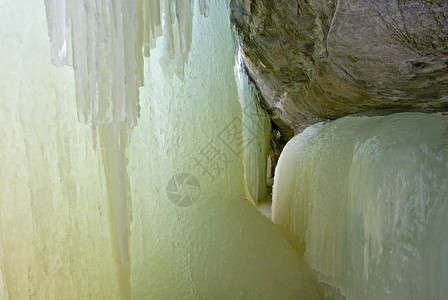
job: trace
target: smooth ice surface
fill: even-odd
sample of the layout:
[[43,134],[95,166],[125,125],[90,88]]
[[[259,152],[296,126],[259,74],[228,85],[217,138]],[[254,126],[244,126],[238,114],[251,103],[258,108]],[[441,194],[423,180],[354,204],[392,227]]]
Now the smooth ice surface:
[[274,188],[273,221],[288,228],[299,240],[305,252],[304,257],[311,267],[316,270],[320,280],[327,286],[327,293],[337,295],[338,291],[348,299],[444,299],[448,297],[448,235],[446,231],[448,224],[448,119],[446,115],[407,112],[383,116],[356,116],[346,117],[324,125],[318,124],[293,138],[285,147],[276,170]]

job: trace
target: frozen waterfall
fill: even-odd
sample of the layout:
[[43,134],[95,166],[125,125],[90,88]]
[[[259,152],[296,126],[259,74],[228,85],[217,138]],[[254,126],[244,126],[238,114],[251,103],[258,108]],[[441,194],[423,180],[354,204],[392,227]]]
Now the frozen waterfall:
[[[247,194],[255,200],[265,192],[261,186],[266,150],[258,151],[256,145],[266,145],[269,128],[265,117],[261,123],[256,118],[260,108],[250,102],[253,91],[249,86],[238,88],[235,79],[246,84],[248,78],[235,65],[235,52],[227,3],[219,1],[137,1],[134,9],[132,1],[48,1],[46,6],[52,46],[50,51],[43,3],[19,0],[12,5],[0,5],[2,45],[11,45],[15,51],[1,47],[2,69],[0,113],[1,128],[0,233],[0,299],[179,299],[248,298],[252,299],[293,298],[313,299],[321,295],[317,281],[291,241],[246,199]],[[57,68],[50,63],[50,52],[58,65],[73,63],[73,70],[68,67]],[[166,18],[170,18],[166,28],[158,27]],[[136,19],[129,21],[134,10]],[[77,118],[93,127],[77,122]]]
[[289,229],[300,240],[306,262],[317,272],[319,279],[326,287],[327,293],[335,295],[340,294],[349,299],[444,299],[448,297],[448,236],[446,232],[448,225],[448,119],[447,115],[410,112],[379,116],[356,116],[346,117],[324,125],[316,124],[295,137],[286,145],[276,169],[273,198],[273,221]]
[[0,299],[315,299],[344,297],[351,299],[447,298],[448,263],[446,259],[448,240],[443,230],[448,226],[446,197],[448,186],[448,119],[444,114],[407,113],[346,117],[327,124],[315,124],[291,140],[284,149],[275,174],[273,213],[274,224],[253,206],[268,199],[266,184],[267,155],[269,151],[270,117],[260,106],[257,91],[245,73],[230,24],[228,1],[192,0],[56,0],[36,1],[18,0],[0,3],[0,123]]

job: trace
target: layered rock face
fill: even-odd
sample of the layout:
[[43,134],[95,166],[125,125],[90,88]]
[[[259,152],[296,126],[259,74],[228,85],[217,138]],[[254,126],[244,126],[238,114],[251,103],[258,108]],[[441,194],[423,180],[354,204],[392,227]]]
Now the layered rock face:
[[448,2],[443,0],[428,1],[424,0],[365,0],[361,1],[347,0],[231,0],[232,18],[240,36],[240,50],[250,74],[258,87],[272,115],[273,121],[279,126],[284,138],[288,139],[311,124],[326,119],[335,119],[348,114],[384,108],[414,108],[439,111],[448,109]]

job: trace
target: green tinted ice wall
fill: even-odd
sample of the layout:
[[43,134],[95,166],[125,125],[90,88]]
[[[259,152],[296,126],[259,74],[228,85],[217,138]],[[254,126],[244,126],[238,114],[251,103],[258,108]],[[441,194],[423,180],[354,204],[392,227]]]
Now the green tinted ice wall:
[[[200,1],[201,6],[196,5],[192,22],[192,42],[183,82],[176,76],[166,79],[159,62],[167,53],[156,49],[145,62],[145,86],[141,88],[139,125],[130,130],[120,119],[94,128],[78,123],[73,74],[70,68],[58,69],[50,64],[44,6],[40,1],[3,1],[0,6],[1,24],[1,87],[0,118],[1,122],[0,161],[0,299],[229,299],[315,298],[321,295],[312,275],[300,256],[280,231],[245,199],[242,153],[245,148],[242,113],[233,71],[234,53],[226,3],[211,3]],[[175,75],[180,70],[172,66]]]
[[[131,254],[133,258],[131,281],[133,296],[139,298],[149,295],[157,299],[181,298],[186,299],[234,298],[263,299],[297,297],[306,299],[315,298],[319,293],[310,274],[297,253],[288,243],[281,233],[245,199],[242,155],[244,148],[242,117],[234,75],[234,51],[226,3],[211,4],[209,18],[193,18],[193,43],[183,82],[175,77],[170,80],[151,80],[141,91],[142,118],[131,135],[129,147],[129,169],[131,180],[133,211],[133,222],[131,226]],[[153,51],[147,63],[145,78],[163,78],[163,71],[158,63],[161,52]]]

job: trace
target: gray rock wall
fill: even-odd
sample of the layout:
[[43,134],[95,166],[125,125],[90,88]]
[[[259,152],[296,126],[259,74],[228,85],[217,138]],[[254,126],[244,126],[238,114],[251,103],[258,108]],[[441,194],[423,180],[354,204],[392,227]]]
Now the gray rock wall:
[[309,125],[321,120],[337,118],[349,114],[384,108],[417,108],[441,111],[448,109],[448,1],[444,0],[307,0],[231,0],[232,19],[238,30],[240,38],[240,48],[250,75],[258,87],[275,122],[286,140]]

